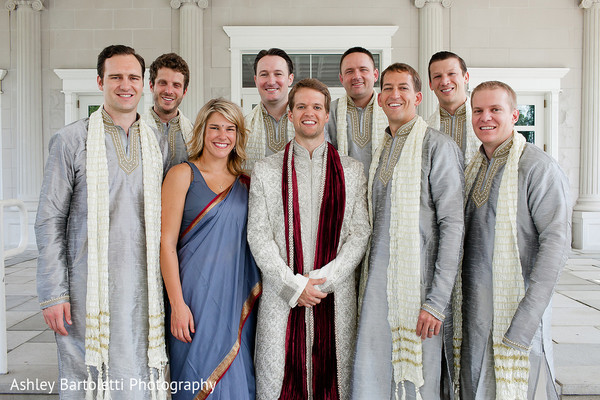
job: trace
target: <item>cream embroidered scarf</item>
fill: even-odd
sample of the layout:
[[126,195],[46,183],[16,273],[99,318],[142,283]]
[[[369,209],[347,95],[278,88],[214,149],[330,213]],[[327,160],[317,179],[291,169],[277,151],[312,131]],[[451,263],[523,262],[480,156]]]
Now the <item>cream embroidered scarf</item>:
[[[183,115],[179,109],[179,123],[181,131],[189,154],[189,147],[192,137],[193,124],[188,118]],[[154,111],[152,106],[143,116],[144,121],[151,127],[156,129],[160,131],[160,128],[158,128],[155,116],[158,117]]]
[[[347,112],[348,102],[352,100],[346,94],[338,99],[336,128],[337,132],[337,147],[340,154],[348,155],[348,134]],[[373,110],[371,132],[371,141],[372,157],[376,154],[378,148],[381,144],[384,136],[376,134],[384,131],[388,124],[387,118],[382,109],[377,103],[376,98],[377,94],[374,92],[371,102],[373,103]]]
[[[467,98],[465,103],[466,119],[465,123],[466,125],[466,148],[464,156],[465,156],[465,165],[468,165],[473,158],[478,153],[481,142],[474,133],[471,118],[472,120],[472,113],[469,96]],[[437,130],[439,130],[441,125],[441,119],[439,105],[435,112],[431,114],[427,120],[428,125]]]
[[[106,150],[102,106],[90,116],[88,130],[86,168],[88,214],[87,218],[88,240],[88,268],[86,310],[85,361],[88,371],[88,388],[86,399],[93,399],[90,367],[95,367],[98,372],[97,399],[109,400],[111,396],[108,386],[104,389],[103,382],[109,382],[110,308],[108,272],[109,221],[109,177]],[[161,186],[163,174],[163,159],[154,133],[142,119],[139,124],[140,128],[144,195],[144,218],[146,234],[146,254],[147,260],[149,333],[148,338],[148,359],[149,375],[157,390],[152,391],[153,399],[158,395],[160,399],[166,399],[165,386],[160,384],[164,381],[164,371],[167,361],[164,337],[164,311],[162,281],[159,262],[161,221]]]
[[[492,334],[493,339],[494,364],[496,380],[496,399],[501,400],[527,399],[529,372],[529,363],[528,348],[517,350],[502,343],[511,341],[504,336],[508,329],[518,306],[525,293],[517,236],[518,176],[518,164],[526,143],[525,137],[513,130],[513,141],[501,180],[497,202],[494,247],[492,264],[493,272],[493,299],[494,313]],[[483,154],[479,150],[465,171],[465,196],[467,200],[475,180],[484,162]],[[460,356],[460,348],[462,341],[462,298],[459,296],[454,298],[454,338],[455,360],[459,360],[456,356],[456,350]],[[459,382],[460,364],[455,364],[455,381]],[[460,292],[462,280],[457,280],[455,295]],[[523,347],[518,344],[510,342],[512,346]]]
[[[266,140],[265,122],[263,116],[263,106],[260,102],[245,118],[245,124],[249,134],[246,149],[247,158],[244,164],[245,169],[249,172],[251,172],[256,161],[265,158]],[[285,144],[295,137],[295,131],[292,123],[287,118],[287,138]]]
[[[419,225],[421,182],[422,147],[428,124],[418,115],[417,119],[407,138],[392,177],[390,234],[390,255],[387,279],[388,318],[392,335],[392,358],[394,383],[404,386],[405,381],[413,382],[416,389],[417,399],[421,399],[419,388],[424,385],[421,339],[414,334],[421,306],[420,285],[421,268],[420,257],[420,232]],[[369,212],[371,224],[373,220],[372,200],[372,189],[383,146],[379,146],[370,167],[368,188]],[[369,253],[365,259],[366,266],[361,277],[361,293],[364,293],[363,284],[367,277]],[[402,399],[406,399],[406,391],[403,390]]]

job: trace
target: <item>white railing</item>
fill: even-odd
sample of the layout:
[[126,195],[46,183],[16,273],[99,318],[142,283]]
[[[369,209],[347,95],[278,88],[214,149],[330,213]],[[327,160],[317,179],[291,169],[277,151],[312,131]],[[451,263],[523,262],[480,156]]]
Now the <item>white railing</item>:
[[[18,255],[24,251],[27,245],[28,239],[28,232],[27,211],[23,202],[16,199],[9,199],[7,200],[0,200],[0,290],[0,374],[5,374],[8,372],[7,361],[7,334],[6,317],[5,262],[6,258]],[[21,233],[18,247],[4,250],[4,210],[8,207],[17,207],[20,211],[20,229]]]

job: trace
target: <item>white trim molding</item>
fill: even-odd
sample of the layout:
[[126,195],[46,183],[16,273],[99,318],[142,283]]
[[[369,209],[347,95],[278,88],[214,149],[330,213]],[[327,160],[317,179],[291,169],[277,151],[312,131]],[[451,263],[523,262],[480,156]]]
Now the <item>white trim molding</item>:
[[231,66],[231,100],[239,105],[242,95],[242,64],[241,59],[242,53],[257,53],[262,49],[276,47],[284,49],[288,52],[301,51],[321,52],[345,50],[354,46],[360,46],[375,51],[381,51],[381,65],[389,65],[391,61],[392,38],[399,26],[223,26],[224,30],[230,38]]
[[423,8],[427,3],[436,4],[441,4],[443,7],[448,8],[452,6],[452,1],[450,0],[415,0],[414,3],[416,4],[414,4],[416,8]]
[[[62,80],[62,91],[65,95],[65,125],[78,120],[77,102],[80,95],[88,95],[101,94],[97,84],[97,73],[96,69],[54,69],[55,74]],[[142,101],[144,105],[144,111],[153,105],[153,101],[152,94],[149,88],[149,70],[146,68],[143,96]]]
[[581,0],[580,4],[579,5],[580,8],[584,8],[585,9],[590,8],[595,5],[600,5],[600,0]]
[[[0,69],[0,149],[2,149],[2,126],[3,128],[2,121],[2,93],[3,95],[2,86],[2,81],[7,74],[8,71],[4,69]],[[3,168],[3,161],[1,153],[0,155],[0,199],[4,199],[3,174],[2,172]],[[4,245],[1,242],[0,245]]]
[[546,137],[547,153],[558,160],[559,115],[559,96],[561,89],[561,79],[569,72],[569,68],[473,68],[469,67],[469,87],[472,89],[482,82],[492,80],[498,80],[510,85],[517,94],[543,94],[547,106],[545,116]]
[[30,6],[33,10],[38,11],[46,10],[42,0],[6,0],[5,7],[10,11],[14,11],[19,6]]

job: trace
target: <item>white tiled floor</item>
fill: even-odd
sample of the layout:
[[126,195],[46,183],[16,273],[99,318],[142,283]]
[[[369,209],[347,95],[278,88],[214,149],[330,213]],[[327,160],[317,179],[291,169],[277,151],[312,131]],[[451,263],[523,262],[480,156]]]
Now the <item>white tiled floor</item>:
[[[553,334],[556,377],[564,395],[583,395],[579,399],[600,399],[600,255],[582,256],[574,253],[562,274],[553,297]],[[4,398],[2,393],[19,394],[14,390],[9,389],[15,380],[35,379],[56,380],[58,373],[57,368],[56,349],[53,334],[45,325],[37,304],[35,281],[35,258],[6,268],[7,308],[7,338],[9,351],[8,356],[9,374],[0,376],[0,399]]]

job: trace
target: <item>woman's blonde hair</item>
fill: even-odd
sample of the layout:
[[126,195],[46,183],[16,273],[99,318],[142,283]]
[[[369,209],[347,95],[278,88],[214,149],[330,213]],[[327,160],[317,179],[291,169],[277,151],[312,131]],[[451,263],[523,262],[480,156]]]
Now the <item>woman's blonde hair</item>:
[[242,166],[247,157],[245,149],[248,137],[244,119],[242,111],[239,106],[223,98],[209,100],[200,110],[196,118],[189,147],[189,159],[194,160],[200,157],[203,151],[206,125],[207,121],[212,114],[216,112],[220,114],[236,126],[236,142],[234,148],[229,155],[227,164],[229,172],[236,176],[243,174],[244,170]]

